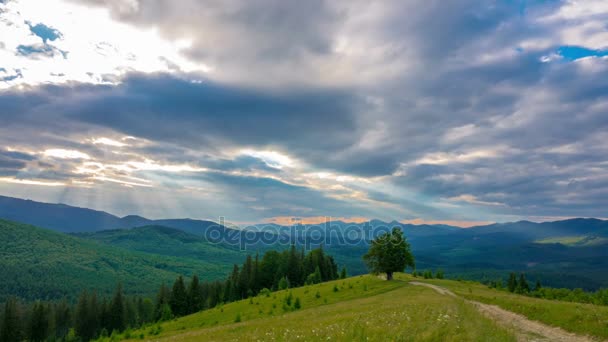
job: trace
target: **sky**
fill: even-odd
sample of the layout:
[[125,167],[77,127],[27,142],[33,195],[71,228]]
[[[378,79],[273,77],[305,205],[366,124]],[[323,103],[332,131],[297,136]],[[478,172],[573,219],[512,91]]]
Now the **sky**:
[[373,218],[415,223],[444,223],[462,226],[521,220],[544,221],[572,217],[607,217],[608,191],[608,3],[604,0],[425,0],[347,1],[243,0],[0,0],[0,195],[93,208],[119,215],[137,214],[152,218],[201,218],[239,223],[321,221],[326,217],[356,222]]

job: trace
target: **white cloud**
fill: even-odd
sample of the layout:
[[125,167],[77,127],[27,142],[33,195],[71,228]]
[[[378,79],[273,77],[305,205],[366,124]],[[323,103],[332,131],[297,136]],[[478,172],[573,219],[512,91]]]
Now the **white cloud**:
[[123,143],[119,141],[114,140],[109,138],[103,137],[99,138],[94,138],[92,141],[93,144],[98,144],[111,146],[116,147],[120,147],[129,146],[125,143]]
[[65,159],[91,159],[90,156],[85,153],[78,151],[74,150],[58,149],[48,149],[43,152],[43,155],[54,158]]
[[[3,63],[2,67],[10,66],[13,70],[20,70],[23,77],[0,83],[0,89],[21,84],[62,83],[70,81],[97,83],[112,82],[112,76],[121,75],[128,71],[150,72],[169,71],[175,66],[186,72],[197,71],[209,72],[209,67],[201,63],[195,63],[185,58],[180,54],[181,50],[190,46],[190,42],[186,39],[171,41],[161,38],[155,29],[141,29],[112,20],[108,11],[102,8],[88,7],[60,0],[37,1],[33,0],[18,0],[0,4],[0,29],[3,33],[4,48],[0,50],[0,59]],[[61,52],[49,57],[33,58],[16,54],[19,45],[42,45],[42,39],[31,32],[26,22],[30,22],[34,25],[40,23],[58,30],[62,37],[47,43],[58,51],[65,51],[65,57]]]
[[275,151],[263,151],[248,149],[240,150],[240,154],[249,156],[254,157],[260,159],[269,166],[274,168],[281,169],[285,167],[290,167],[294,166],[295,162],[288,155]]

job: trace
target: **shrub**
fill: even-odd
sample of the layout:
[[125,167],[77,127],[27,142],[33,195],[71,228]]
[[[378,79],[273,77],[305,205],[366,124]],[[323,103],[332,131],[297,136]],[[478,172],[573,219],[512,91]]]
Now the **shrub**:
[[294,304],[294,309],[298,310],[299,309],[301,308],[301,303],[299,297],[296,297]]

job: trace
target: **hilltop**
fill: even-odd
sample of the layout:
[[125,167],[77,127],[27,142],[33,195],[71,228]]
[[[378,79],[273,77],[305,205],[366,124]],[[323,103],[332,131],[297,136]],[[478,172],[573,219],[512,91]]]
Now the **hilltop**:
[[[394,281],[388,282],[375,276],[367,275],[270,293],[224,305],[184,317],[123,334],[121,338],[150,339],[161,341],[197,341],[203,338],[208,341],[293,340],[385,340],[389,337],[394,340],[437,341],[490,340],[494,341],[539,340],[566,341],[588,341],[587,335],[593,338],[608,338],[608,332],[602,322],[608,319],[608,307],[534,299],[487,288],[479,283],[448,280],[423,280],[399,273]],[[292,304],[296,299],[301,303],[299,308],[286,304],[290,297]]]

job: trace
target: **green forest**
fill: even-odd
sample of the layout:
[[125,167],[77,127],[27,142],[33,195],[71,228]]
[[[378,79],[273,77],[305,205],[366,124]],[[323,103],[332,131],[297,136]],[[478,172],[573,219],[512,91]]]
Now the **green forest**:
[[[301,286],[305,284],[314,284],[346,277],[346,268],[339,272],[335,261],[320,248],[307,253],[292,246],[288,251],[268,251],[262,257],[249,255],[241,266],[235,265],[230,275],[223,281],[201,281],[195,274],[187,284],[183,276],[178,276],[171,288],[162,283],[155,299],[138,296],[125,296],[122,284],[118,284],[112,297],[99,296],[97,291],[83,291],[75,303],[71,303],[67,300],[48,302],[37,301],[27,305],[12,297],[7,300],[0,315],[0,342],[56,340],[73,341],[88,341],[93,339],[115,335],[129,329],[134,329],[150,323],[161,322],[207,309],[226,303],[252,297],[258,294]],[[299,298],[289,302],[295,309],[299,308]]]

